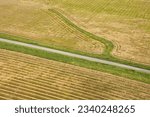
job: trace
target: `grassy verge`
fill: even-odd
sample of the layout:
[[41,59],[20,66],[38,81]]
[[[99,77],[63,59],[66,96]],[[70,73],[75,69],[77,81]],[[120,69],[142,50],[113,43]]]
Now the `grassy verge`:
[[50,53],[36,49],[29,48],[21,46],[10,44],[2,42],[0,42],[0,48],[24,53],[48,59],[55,60],[66,63],[72,64],[74,65],[83,67],[96,70],[110,73],[116,75],[121,76],[135,80],[150,84],[150,75],[145,73],[141,73],[133,70],[130,70],[122,68],[112,66],[98,63],[85,60],[71,57],[66,56],[54,53]]

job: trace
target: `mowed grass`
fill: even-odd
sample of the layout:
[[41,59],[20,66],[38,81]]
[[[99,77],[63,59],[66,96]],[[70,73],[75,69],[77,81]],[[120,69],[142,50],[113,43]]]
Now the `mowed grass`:
[[0,49],[0,99],[150,99],[150,85],[145,83],[140,82],[128,79],[124,77],[121,77],[89,69],[71,65],[64,63],[54,61],[28,55],[16,52],[8,51],[9,50]]
[[150,50],[149,52],[150,46],[150,2],[147,0],[91,0],[93,1],[85,0],[46,0],[49,1],[49,6],[54,6],[52,7],[58,9],[62,12],[79,26],[83,28],[88,31],[112,41],[115,46],[115,48],[112,54],[120,58],[141,63],[150,65]]
[[104,44],[96,40],[91,39],[77,30],[67,24],[58,16],[55,13],[48,10],[49,6],[37,1],[37,2],[30,1],[24,2],[26,1],[16,0],[5,0],[7,1],[0,0],[0,17],[2,17],[0,20],[0,33],[1,35],[8,34],[16,36],[23,37],[18,41],[23,41],[22,39],[27,39],[27,41],[50,47],[59,49],[63,49],[72,51],[76,51],[86,53],[96,54],[100,55],[103,51],[104,47]]

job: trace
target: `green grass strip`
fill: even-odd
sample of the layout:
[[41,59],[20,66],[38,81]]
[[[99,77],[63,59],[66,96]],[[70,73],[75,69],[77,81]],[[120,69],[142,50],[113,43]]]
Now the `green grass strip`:
[[19,52],[36,56],[52,60],[60,61],[61,62],[68,63],[74,65],[83,67],[96,70],[105,72],[120,76],[131,79],[139,81],[150,84],[150,75],[145,73],[141,73],[133,70],[130,70],[122,68],[116,67],[110,65],[100,64],[102,63],[93,62],[85,60],[72,57],[70,57],[54,53],[49,53],[41,50],[35,49],[30,48],[17,45],[10,44],[8,43],[0,42],[0,47],[1,49],[5,49]]

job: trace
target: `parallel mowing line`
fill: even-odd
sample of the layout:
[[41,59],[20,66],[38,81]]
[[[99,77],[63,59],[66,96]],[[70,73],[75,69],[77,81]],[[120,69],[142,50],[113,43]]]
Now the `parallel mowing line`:
[[[16,85],[12,85],[5,82],[1,82],[1,84],[5,84],[2,88],[5,88],[3,87],[7,88],[8,89],[10,87],[5,87],[6,85],[7,83],[7,85],[12,86],[18,87]],[[29,91],[34,93],[38,93],[39,92],[33,91]],[[27,90],[26,92],[28,92],[28,90],[27,89],[23,89],[23,91]],[[46,95],[47,94],[42,94],[45,95]],[[18,83],[18,85],[19,85],[19,84]],[[14,89],[14,91],[15,91],[15,90]],[[31,93],[31,94],[32,94],[33,93]],[[40,93],[40,95],[41,95],[41,94]],[[47,96],[45,96],[45,97],[46,97]],[[49,95],[49,97],[50,97],[50,96]],[[53,96],[53,98],[54,98],[54,97]]]
[[[97,99],[95,98],[100,99],[106,99],[106,94],[105,96],[104,94],[105,97],[101,97],[99,93],[98,95],[93,88],[93,90],[89,90],[91,89],[89,88],[88,92],[84,92],[82,88],[83,87],[76,87],[72,88],[65,85],[62,87],[65,92],[68,92],[70,90],[77,93],[74,94],[76,95],[80,95],[82,96],[78,97],[78,99],[85,96],[86,97],[88,97],[88,99],[93,99],[91,98]],[[20,82],[21,84],[21,81],[24,85],[24,83],[28,84],[32,82],[32,84],[33,84],[39,87],[43,88],[47,90],[49,90],[49,87],[51,90],[51,88],[55,90],[55,89],[58,90],[60,89],[56,89],[58,88],[52,85],[52,87],[50,83],[49,85],[46,80],[44,81],[45,80],[41,80],[37,79],[39,80],[33,80],[35,79],[31,80],[31,78],[29,81],[21,80],[17,79],[19,80],[14,79],[16,80],[13,80],[13,83],[15,81],[16,82]],[[63,83],[62,82],[64,81],[61,81],[56,84],[58,85],[62,85]],[[72,83],[73,86],[75,86],[77,85]],[[84,94],[84,96],[82,95],[80,94]],[[87,86],[86,90],[88,88]],[[92,93],[88,93],[91,92],[92,91]]]
[[[58,73],[57,77],[57,78],[61,79],[59,78],[61,77],[63,76],[66,77],[69,75],[60,75]],[[79,80],[77,78],[74,79]],[[89,80],[91,79],[86,79]],[[26,72],[22,72],[24,73]],[[49,78],[48,76],[47,78]],[[114,85],[116,85],[115,83]],[[27,71],[27,73],[28,73],[28,72]],[[24,75],[25,75],[26,74],[24,74]],[[55,75],[54,76],[55,78]],[[59,76],[61,76],[59,77],[58,76]],[[78,76],[77,75],[77,77],[78,77]],[[82,81],[82,78],[81,79]],[[54,80],[55,80],[55,79],[54,78]],[[96,80],[96,79],[95,78],[95,80]],[[100,82],[101,82],[101,81],[100,80]],[[106,81],[106,83],[107,83],[107,82]]]
[[[79,73],[77,74],[77,73],[74,73],[74,71],[71,70],[77,70],[77,69],[72,69],[70,70],[70,68],[65,66],[64,68],[63,66],[58,67],[54,64],[54,65],[51,64],[50,66],[43,66],[44,63],[43,64],[39,64],[42,65],[42,67],[40,68],[45,69],[48,68],[52,70],[52,69],[58,70],[62,72],[64,72],[65,71],[65,73],[69,73],[69,74],[75,74],[79,76],[81,76],[81,75],[79,75]],[[28,65],[28,68],[24,69],[28,71],[28,69],[34,67],[34,69],[38,66],[38,64],[32,64],[32,65]],[[9,66],[9,68],[15,68],[15,65],[11,65],[11,66]],[[60,68],[63,67],[63,70],[61,69]],[[16,62],[16,63],[19,63],[19,62]],[[68,71],[68,68],[70,71]],[[47,65],[46,63],[45,65]],[[67,70],[66,72],[65,70]],[[35,60],[34,63],[35,63]],[[57,69],[57,68],[59,68]],[[87,75],[85,74],[87,76]],[[6,59],[5,59],[6,60]],[[15,62],[15,61],[14,62]],[[37,68],[38,69],[38,68]],[[55,68],[56,68],[56,69]],[[82,70],[82,69],[81,69]],[[44,70],[43,70],[44,71]],[[54,71],[54,70],[53,70]],[[84,72],[84,71],[83,71]],[[90,78],[90,77],[89,78]]]
[[[44,62],[40,65],[44,66],[42,65],[48,65],[48,63],[44,64]],[[49,68],[49,66],[45,66],[43,67]],[[33,62],[30,64],[34,65]],[[61,65],[64,69],[66,68]],[[52,66],[53,64],[49,64]],[[54,68],[57,66],[55,65],[54,65],[55,67]],[[29,61],[28,59],[27,61]],[[13,58],[13,57],[12,56],[12,58]],[[10,57],[10,59],[11,59],[11,58]],[[35,61],[34,62],[35,64]],[[70,68],[69,67],[69,69],[70,69]],[[74,69],[73,68],[73,70],[74,70]],[[68,70],[67,71],[68,73]],[[72,71],[72,70],[71,69],[71,71]],[[84,71],[83,70],[83,72],[84,72]],[[73,74],[74,74],[74,73],[73,72]]]
[[[3,91],[6,92],[7,95],[7,91],[9,91],[10,94],[11,94],[11,96],[13,96],[12,98],[15,99],[15,97],[17,98],[20,98],[21,95],[22,99],[39,99],[40,98],[40,99],[48,99],[39,95],[35,95],[33,92],[30,91],[31,92],[23,90],[23,93],[22,90],[19,91],[18,88],[17,91],[14,91],[12,88],[16,88],[16,87],[12,87],[10,84],[8,87],[4,85],[3,87],[2,86],[0,90],[1,90]],[[16,96],[14,97],[14,96]],[[35,96],[37,96],[35,97]]]
[[[110,95],[110,94],[115,96],[115,97],[119,97],[120,91],[119,89],[121,88],[118,89],[119,86],[116,86],[116,83],[113,87],[115,87],[113,89],[113,91],[111,86],[111,88],[108,87],[113,85],[111,85],[111,84],[107,82],[108,83],[104,85],[107,85],[107,89],[108,89],[112,90],[110,92],[104,91],[102,89],[102,91],[95,88],[98,88],[94,86],[96,85],[96,81],[95,83],[95,85],[92,81],[90,85],[93,85],[92,89],[91,87],[90,87],[83,81],[81,86],[76,83],[72,82],[71,84],[74,86],[78,86],[78,87],[75,88],[78,89],[82,90],[84,89],[80,88],[82,89],[79,88],[82,87],[82,86],[83,84],[84,86],[84,88],[88,89],[88,92],[92,91],[94,93],[99,95],[100,93],[98,92],[104,92],[106,94]],[[130,95],[131,95],[133,91],[130,90],[132,89],[126,89],[127,88],[129,87],[125,86],[124,89],[128,90],[126,91],[130,91]],[[39,81],[41,82],[44,81],[48,81],[47,82],[52,80],[42,79],[41,80],[41,81],[39,79],[35,81]],[[52,79],[55,80],[55,78],[60,78],[58,77],[53,77],[50,79],[54,78]],[[64,82],[64,80],[59,80],[60,83]],[[116,91],[117,91],[115,94],[113,93],[114,94],[110,93],[113,92],[115,92]],[[120,87],[123,89],[121,85]],[[129,95],[127,92],[126,95],[128,94]],[[117,93],[117,96],[116,95]]]
[[[42,85],[41,83],[39,86],[31,83],[23,82],[18,80],[18,81],[14,83],[14,82],[11,81],[10,85],[9,83],[7,83],[3,82],[3,84],[10,86],[13,86],[17,88],[18,90],[19,88],[21,92],[21,89],[24,93],[24,89],[29,91],[30,93],[32,91],[33,93],[33,91],[38,93],[42,96],[47,97],[47,99],[51,99],[49,98],[54,99],[70,99],[68,97],[72,96],[72,98],[76,99],[74,98],[84,99],[86,98],[81,98],[74,95],[69,94],[69,92],[67,95],[67,93],[56,90],[53,88],[51,90],[51,88],[44,90],[42,89],[40,85]],[[25,84],[21,87],[16,87],[20,84]],[[48,92],[51,93],[49,96]],[[41,88],[36,88],[37,86]]]
[[[20,63],[19,62],[25,62],[25,63],[28,63],[34,65],[34,66],[40,64],[41,66],[44,66],[45,68],[51,68],[51,65],[53,67],[53,66],[56,66],[56,64],[55,63],[50,63],[50,62],[49,63],[46,62],[45,64],[44,62],[38,62],[38,60],[36,60],[36,64],[35,61],[30,61],[30,59],[26,59],[25,58],[23,60],[21,60],[22,58],[19,59],[16,58],[15,60],[14,56],[6,57],[4,55],[2,55],[2,58],[4,60],[8,59],[8,58],[11,59],[11,61],[14,60],[14,62]],[[64,69],[73,69],[74,70],[73,68],[67,67],[66,65]],[[59,66],[64,67],[63,65],[61,65],[61,62]],[[46,66],[46,65],[51,64],[49,66]],[[82,70],[81,68],[80,70]],[[18,56],[19,57],[19,56]],[[45,65],[45,66],[44,65]]]
[[[63,26],[64,24],[64,29],[70,33],[72,34],[73,33],[75,37],[79,37],[77,38],[82,39],[86,41],[88,40],[86,39],[90,39],[89,36],[83,34],[79,31],[70,26],[63,21],[62,20],[61,18],[57,16],[57,18],[61,21],[59,21]],[[53,23],[57,23],[57,22],[55,18],[54,20],[51,20],[55,22]],[[49,15],[49,13],[45,12],[46,13],[50,16],[52,15]],[[55,13],[51,12],[50,13],[52,13],[56,15]],[[80,34],[75,34],[75,33],[79,33]],[[68,34],[67,33],[67,35],[68,35]],[[73,36],[73,38],[74,38],[74,37]]]
[[[60,77],[62,77],[61,74]],[[67,74],[66,73],[66,75],[67,75]],[[65,77],[66,77],[66,76],[65,75]],[[97,80],[97,79],[96,78],[96,80]],[[115,84],[114,83],[114,85],[115,85]]]
[[60,75],[60,77],[61,77],[61,76]]
[[[48,72],[48,74],[52,72],[55,72],[55,70],[57,70],[57,73],[60,73],[60,74],[63,73],[63,75],[67,75],[67,76],[70,75],[70,73],[68,74],[66,72],[63,71],[62,72],[59,72],[60,71],[60,69],[55,69],[55,70],[53,70],[55,68],[51,69],[51,71],[50,72]],[[98,80],[98,79],[93,79],[93,78],[87,76],[87,78],[89,78],[89,79]],[[73,76],[78,77],[79,75],[77,74],[77,76],[76,76],[72,74]],[[43,72],[46,70],[42,69],[43,70]],[[79,76],[83,77],[82,75]],[[26,69],[29,70],[29,68]],[[24,73],[26,72],[27,73],[27,71],[24,72]],[[35,68],[34,70],[36,70]],[[115,85],[116,83],[114,83]],[[102,80],[99,80],[102,81]],[[17,70],[17,71],[19,71]],[[123,82],[121,81],[121,82]],[[12,67],[13,68],[13,67]],[[32,69],[32,68],[31,68]],[[66,76],[65,76],[66,77]],[[85,76],[84,76],[85,77]],[[93,76],[92,77],[93,77]]]
[[10,100],[12,99],[1,95],[1,92],[0,95],[0,100]]
[[[33,82],[39,81],[38,82],[41,82],[42,83],[43,82],[43,84],[46,84],[47,82],[51,82],[52,77],[50,80],[47,79],[46,78],[44,79],[44,78],[36,79],[36,81]],[[93,89],[89,88],[88,86],[86,86],[86,84],[83,83],[85,85],[85,87],[87,90],[88,88],[91,89],[91,91],[96,91],[96,89],[93,88]],[[79,86],[79,87],[76,87],[76,90],[78,88],[81,86],[75,83],[72,83],[72,85],[74,85],[74,86]],[[59,80],[60,83],[65,82],[64,80]],[[97,90],[98,93],[100,90]],[[55,78],[52,79],[55,80]],[[31,79],[28,80],[31,81]],[[95,86],[95,84],[92,85]],[[108,92],[105,92],[107,94]],[[22,80],[24,80],[23,78]],[[59,78],[59,77],[56,77]],[[110,85],[108,84],[108,85]],[[34,80],[34,79],[33,79]],[[66,83],[67,83],[67,82]],[[91,83],[92,84],[92,83]],[[82,90],[82,89],[81,89]],[[89,90],[90,91],[90,90]],[[94,92],[93,92],[94,93]],[[118,94],[119,94],[119,93]]]
[[[83,76],[87,78],[91,78],[92,77],[88,77],[90,76],[85,74],[86,75],[83,75],[79,73],[80,74],[74,73],[71,71],[64,71],[69,69],[70,68],[63,70],[59,69],[62,67],[56,67],[56,65],[54,66],[50,66],[52,67],[48,69],[51,71],[47,72],[47,71],[43,73],[55,72],[54,71],[58,70],[57,73],[63,73],[67,75],[70,74],[76,76],[82,76],[83,78]],[[28,66],[24,69],[22,70],[25,70],[23,73],[27,72],[26,73],[30,71],[29,69],[33,70],[33,67],[34,67],[34,70],[38,70],[38,68],[35,68],[39,65],[35,65],[35,66]],[[14,72],[16,71],[12,68],[15,68],[15,65],[11,65],[13,66],[8,66],[4,69],[7,69],[8,67],[8,71],[10,68],[10,71],[14,71]],[[47,70],[47,68],[41,67],[40,66],[41,70],[39,71],[43,71]],[[18,71],[22,71],[21,72],[23,71],[19,69],[15,72],[17,73]]]
[[87,23],[91,21],[93,19],[99,14],[95,12],[97,12],[97,9],[98,11],[101,7],[101,12],[105,10],[107,7],[108,5],[109,7],[109,4],[114,0],[106,0],[108,1],[104,3],[106,4],[100,4],[102,5],[94,8],[95,9],[92,13],[92,14],[87,22]]
[[[83,88],[89,89],[88,92],[91,92],[92,91],[93,93],[95,93],[95,94],[99,94],[100,90],[97,89],[94,89],[94,87],[91,88],[91,87],[88,87],[88,85],[86,83],[82,83],[82,85],[79,85],[75,83],[72,83],[73,86],[77,86],[76,89],[79,89],[82,90],[82,88],[80,89],[80,86],[85,85],[85,87]],[[115,93],[115,97],[117,97],[116,94],[118,94],[118,95],[120,94],[120,90],[115,89],[115,88],[119,88],[120,89],[119,85],[118,87],[113,86],[114,88],[113,88],[113,91],[112,91],[112,88],[109,88],[109,86],[111,86],[111,85],[109,85],[109,83],[106,84],[107,85],[107,88],[111,90],[111,92],[101,91],[105,93],[108,94],[108,95],[111,94],[112,95],[112,93],[111,92],[115,92],[115,91],[118,91]],[[126,89],[126,88],[128,88],[128,87],[123,88],[126,89],[126,91],[129,91],[130,93],[129,94],[127,93],[125,93],[129,95],[130,94],[131,95],[133,92],[135,93],[134,90],[133,91],[131,89]],[[59,82],[63,82],[63,80]],[[95,86],[96,84],[95,85],[93,84],[93,86]],[[40,82],[42,82],[41,80]],[[96,86],[95,88],[97,88]],[[97,92],[97,93],[95,93],[95,92]],[[121,86],[122,89],[123,89]],[[96,91],[94,92],[94,91]],[[67,87],[66,87],[67,88]],[[141,91],[142,91],[142,90]],[[119,97],[119,96],[118,97]]]
[[[30,89],[30,90],[27,88],[19,87],[15,85],[10,84],[3,82],[0,83],[3,84],[3,87],[1,87],[2,89],[7,90],[8,90],[13,93],[16,89],[17,89],[17,93],[16,91],[14,94],[18,93],[16,94],[22,94],[20,95],[24,94],[22,95],[33,97],[37,99],[45,99],[43,100],[47,99],[51,99],[49,98],[54,99],[61,99],[63,98],[59,98],[52,95],[48,95],[42,92],[35,91],[39,89],[34,90]],[[14,90],[11,89],[15,88],[14,89]]]
[[[73,73],[73,71],[72,70],[77,70],[77,69],[74,69],[66,66],[64,67],[62,64],[60,67],[57,67],[56,64],[52,64],[50,63],[50,65],[49,66],[44,66],[44,65],[49,65],[46,63],[46,64],[43,63],[39,63],[41,66],[45,68],[50,68],[50,69],[54,69],[56,67],[57,68],[63,67],[63,70],[59,69],[60,71],[64,71],[67,70],[66,72],[69,73],[77,74],[77,73]],[[35,64],[35,61],[32,61],[32,63],[31,63],[33,67],[37,67],[38,65],[37,63]],[[4,60],[6,60],[7,58],[3,57]],[[13,59],[11,59],[11,58],[13,58],[13,57],[10,57],[11,61],[13,60]],[[84,70],[80,69],[80,71],[83,71],[84,72]],[[16,63],[19,63],[19,62],[17,62],[18,60],[16,60]],[[70,69],[70,71],[68,71],[68,69]],[[14,62],[15,62],[15,59],[14,59]],[[21,61],[21,62],[24,62],[24,61]],[[28,61],[28,60],[27,60]],[[36,62],[37,62],[37,61]],[[26,63],[26,62],[25,62]],[[33,62],[34,62],[34,63]],[[31,66],[31,65],[30,66]],[[15,66],[14,66],[15,67]],[[58,70],[58,69],[57,69]]]
[[[100,82],[98,83],[104,82],[102,83],[107,83],[109,82],[101,79],[96,78],[98,79],[91,79],[90,77],[88,78],[82,77],[81,76],[80,81],[85,81],[85,79],[91,81],[91,85],[92,83],[94,87],[95,85],[94,86],[93,81],[96,81],[97,83]],[[70,76],[77,80],[79,79],[77,77],[79,76],[73,76],[69,74],[66,74],[65,76],[65,71],[63,74],[63,71],[61,75],[59,74],[56,75],[58,76],[53,75],[53,77],[51,79],[54,77],[57,77],[58,79],[68,76],[69,77]],[[115,84],[115,82],[111,82],[111,85],[109,85],[110,83],[107,85],[109,86],[113,85],[116,86],[116,82]],[[121,84],[121,87],[126,88],[125,84],[126,85],[127,84],[122,83],[124,84]],[[120,86],[120,84],[117,85],[118,86]],[[134,88],[131,89],[136,90]],[[146,90],[145,93],[147,93]],[[121,80],[120,82],[122,82]],[[138,86],[137,88],[139,88]],[[52,73],[53,73],[53,72],[52,71]],[[46,76],[45,77],[46,79]],[[60,76],[60,77],[59,78],[59,76]],[[48,78],[48,77],[47,76],[47,78]],[[116,81],[116,80],[115,79],[115,81]],[[119,83],[119,82],[118,81],[118,83]]]
[[[55,70],[58,70],[64,72],[65,70],[67,70],[66,73],[72,73],[72,74],[76,74],[76,73],[74,73],[72,70],[77,70],[77,69],[69,68],[69,67],[66,67],[66,66],[64,67],[62,64],[60,67],[57,67],[55,64],[52,64],[50,63],[50,65],[49,66],[44,66],[44,65],[48,65],[47,63],[45,64],[43,63],[41,64],[41,63],[39,63],[43,67],[45,68],[55,69]],[[33,66],[33,67],[37,67],[38,66],[38,64],[35,64],[35,61],[32,61],[31,65],[32,64],[31,68]],[[63,67],[63,70],[60,69],[60,67]],[[69,72],[68,69],[72,69]],[[82,70],[84,72],[81,68],[80,71]],[[58,69],[55,69],[55,68],[58,68]],[[23,60],[22,62],[24,62]],[[36,62],[38,62],[37,60]],[[19,63],[18,61],[17,63]],[[77,74],[79,76],[79,74]],[[85,73],[84,75],[86,75]],[[11,60],[11,57],[10,57]],[[14,61],[15,62],[15,60]],[[13,57],[12,58],[13,58]],[[6,60],[6,59],[5,59]],[[12,60],[13,60],[13,59]],[[28,60],[27,60],[28,61]],[[33,62],[34,62],[34,63]],[[37,65],[37,66],[36,65]],[[15,66],[14,66],[15,67]],[[28,70],[28,69],[27,69]],[[83,75],[83,74],[82,74]]]
[[[125,89],[130,91],[131,93],[131,89],[126,89],[127,87],[126,86],[124,87],[120,86],[123,88],[125,88]],[[58,79],[62,76],[56,78],[58,78]],[[52,77],[51,79],[48,81],[51,81]],[[44,79],[42,80],[46,80],[48,79]],[[94,86],[96,85],[94,84],[93,84]],[[111,86],[109,83],[108,86],[110,85]],[[115,84],[114,84],[115,86],[117,85]],[[54,77],[53,79],[55,80]],[[42,78],[41,77],[41,79],[42,79]],[[62,80],[62,82],[63,82],[63,81]],[[107,81],[107,83],[108,83],[108,82]],[[92,84],[92,83],[91,82],[91,84]],[[134,89],[133,90],[134,92]],[[117,90],[116,89],[116,91],[117,91]],[[141,91],[141,90],[140,89],[140,91]]]
[[[27,80],[22,79],[24,80],[17,79],[15,79],[11,82],[17,82],[30,85],[31,84],[35,86],[40,87],[40,90],[42,88],[46,90],[54,90],[55,93],[55,90],[59,90],[56,86],[49,84],[45,81],[41,80],[37,79],[39,80],[33,80],[35,79],[31,80],[32,79],[25,81]],[[90,96],[92,96],[88,98],[92,98],[94,96],[96,99],[97,95],[93,95],[87,92],[82,91],[82,88],[71,88],[65,85],[62,87],[63,89],[66,93],[67,95],[67,91],[69,93],[71,92],[68,90],[72,89],[70,90],[74,92],[75,91],[78,93],[74,94],[76,95],[79,94],[77,95],[84,94],[84,96],[87,95],[86,97]],[[78,99],[82,97],[83,97],[82,100],[83,98],[85,99],[87,98],[84,98],[83,95],[79,96],[81,97],[75,96],[75,98],[79,98]],[[58,85],[63,84],[62,82],[59,82]],[[68,94],[73,97],[75,95],[71,95],[73,94]],[[57,91],[56,92],[60,94],[62,94]],[[62,92],[61,89],[60,92]],[[100,97],[101,96],[97,97],[100,98]],[[63,94],[65,94],[64,92]]]
[[[56,19],[56,16],[55,19],[51,15],[49,15],[51,17],[51,21],[52,23],[51,24],[55,24],[55,23],[58,23],[58,25],[60,25],[61,28],[64,28],[64,30],[66,30],[66,31],[70,31],[70,30],[68,30],[68,26],[66,24],[63,24],[61,21],[59,21],[60,19],[57,17],[57,19]],[[60,30],[57,30],[57,31],[59,33],[59,32],[62,32]],[[47,14],[46,12],[43,12]],[[57,19],[58,19],[58,20]]]
[[[28,63],[34,65],[34,66],[40,64],[42,67],[45,67],[45,68],[51,68],[51,65],[53,67],[53,66],[56,66],[56,64],[55,63],[50,63],[50,62],[49,63],[44,63],[44,62],[38,62],[38,60],[36,60],[36,64],[35,61],[30,61],[30,59],[24,59],[24,60],[21,60],[23,58],[17,59],[17,58],[14,58],[14,56],[6,57],[4,55],[2,55],[2,58],[4,60],[8,59],[8,58],[11,59],[11,61],[17,62],[15,63],[24,62],[24,63]],[[73,69],[74,70],[74,68],[70,68],[70,67],[65,66],[66,69]],[[64,67],[63,65],[61,65],[61,62],[59,66]],[[44,66],[45,65],[51,64],[49,66]],[[82,70],[81,68],[80,70]],[[18,57],[19,57],[19,56]],[[29,61],[30,61],[30,62]],[[58,63],[57,64],[58,64]]]
[[72,22],[63,15],[58,11],[54,9],[49,9],[50,12],[53,12],[60,17],[61,17],[62,20],[70,26],[74,28],[82,33],[95,40],[99,41],[105,45],[105,48],[103,52],[103,56],[105,56],[106,54],[106,56],[110,55],[111,52],[114,47],[114,46],[111,41],[105,39],[95,35],[79,27]]
[[[23,80],[23,79],[22,78],[22,80]],[[37,79],[36,78],[36,80],[37,80]],[[44,78],[44,80],[45,80],[45,79]],[[41,82],[41,81],[40,80],[40,82]]]
[[[55,68],[55,67],[58,68],[55,63],[50,63],[50,62],[49,63],[44,63],[44,62],[38,62],[38,60],[36,61],[36,60],[30,61],[30,59],[24,59],[24,61],[21,60],[19,61],[19,59],[15,59],[14,56],[11,56],[11,57],[6,57],[3,55],[3,58],[2,59],[5,60],[8,59],[8,58],[11,59],[11,61],[14,61],[14,62],[19,63],[19,62],[25,62],[26,63],[26,61],[28,61],[27,63],[32,64],[31,66],[35,67],[38,66],[40,64],[41,66],[45,68]],[[63,69],[67,70],[70,69],[70,71],[69,72],[67,71],[68,73],[71,73],[72,72],[73,73],[73,71],[71,71],[71,70],[78,70],[78,69],[71,68],[67,66],[64,67],[63,64],[62,65],[60,65],[61,68],[63,66]],[[81,69],[80,70],[85,71]],[[20,59],[22,59],[21,57]],[[37,62],[35,63],[35,61]],[[49,66],[48,64],[50,64]],[[30,63],[30,62],[32,62]],[[60,64],[62,64],[60,63]],[[30,61],[30,62],[29,62]],[[57,63],[58,64],[58,63]],[[61,69],[60,70],[61,70]],[[64,71],[64,70],[63,71]]]
[[[64,26],[64,29],[70,33],[72,34],[72,30],[75,37],[76,36],[80,38],[80,39],[84,39],[85,40],[84,38],[90,38],[88,37],[87,36],[83,34],[79,31],[70,26],[63,21],[62,20],[60,17],[56,16],[57,15],[55,13],[51,12],[49,12],[54,15],[55,15],[59,21],[58,21],[55,19],[50,21],[53,21],[53,23],[60,23],[60,25]],[[51,17],[52,16],[48,14],[50,13],[45,12],[47,14]],[[79,33],[80,34],[75,34],[75,33]],[[58,30],[58,32],[59,32],[59,31]],[[67,33],[67,35],[68,35],[68,34]],[[86,40],[87,42],[87,39]]]
[[[6,89],[0,88],[0,95],[2,95],[6,97],[7,99],[7,97],[13,99],[37,99],[37,98],[27,95],[19,93],[17,93],[13,91]],[[14,96],[15,96],[15,97],[14,98]]]

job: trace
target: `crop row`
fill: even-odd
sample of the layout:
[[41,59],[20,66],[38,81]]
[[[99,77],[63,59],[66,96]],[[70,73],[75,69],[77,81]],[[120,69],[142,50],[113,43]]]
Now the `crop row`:
[[[13,54],[9,53],[9,57],[8,54],[3,53],[0,57],[5,60],[9,59],[10,61],[10,63],[15,62],[13,63],[17,63],[15,64],[10,64],[9,67],[13,66],[12,67],[12,68],[16,66],[16,65],[17,64],[21,63],[29,65],[23,68],[26,71],[28,71],[30,67],[32,71],[32,67],[33,68],[36,70],[40,69],[44,71],[47,69],[52,72],[57,71],[58,74],[60,71],[60,75],[62,73],[66,74],[70,74],[76,76],[84,76],[84,77],[93,79],[98,80],[94,78],[92,78],[92,76],[94,77],[98,76],[100,72],[97,72],[93,70],[88,70],[88,74],[86,73],[87,69],[86,69],[79,67],[73,66],[58,62],[53,61],[49,61],[45,59],[41,59],[37,57],[32,57],[32,58],[31,60],[31,56],[23,55],[25,56],[17,56],[13,55],[14,53]],[[120,79],[119,80],[116,76],[116,80],[122,82],[124,78]],[[101,74],[101,76],[105,77],[107,75],[105,74]],[[112,75],[107,76],[108,78],[110,77],[111,79]],[[62,68],[64,69],[59,69]],[[69,68],[69,72],[68,70]],[[79,71],[81,72],[78,72]],[[136,85],[136,82],[135,83]]]
[[[150,18],[149,15],[149,3],[145,0],[141,1],[135,0],[136,1],[130,0],[124,0],[120,2],[120,0],[100,0],[102,1],[97,0],[90,2],[89,2],[86,0],[81,0],[83,1],[77,0],[70,0],[69,2],[67,1],[59,2],[59,4],[63,5],[68,8],[83,10],[85,10],[85,12],[90,11],[92,12],[91,17],[89,17],[89,19],[94,17],[99,13],[106,13],[120,16],[124,16],[146,18]],[[52,3],[55,4],[55,3],[56,2]],[[58,4],[57,2],[56,4]]]
[[[76,43],[79,47],[79,44],[77,44],[78,42],[82,43],[80,42],[87,42],[87,45],[83,45],[81,46],[85,48],[82,48],[83,50],[80,51],[85,51],[85,50],[84,49],[88,49],[89,46],[91,49],[95,49],[95,48],[99,49],[99,52],[95,54],[101,54],[103,49],[103,44],[98,41],[94,40],[93,40],[88,36],[71,26],[69,25],[65,22],[64,22],[62,18],[58,16],[55,12],[49,10],[49,12],[45,12],[49,17],[50,22],[48,23],[53,27],[49,28],[51,29],[49,30],[53,32],[54,37],[51,37],[55,39],[54,41],[56,40],[57,43],[57,40],[61,38],[61,40],[65,42],[66,44],[65,40],[68,40],[66,41],[74,43],[73,49],[75,46]],[[89,50],[86,50],[86,52],[87,52],[91,53],[90,52]],[[79,49],[77,48],[76,48],[74,49]]]
[[[5,64],[1,67],[1,71],[0,78],[1,76],[0,87],[1,90],[0,97],[1,98],[6,96],[6,99],[10,98],[23,99],[21,98],[28,99],[129,99],[127,98],[135,99],[144,98],[143,95],[139,95],[140,93],[145,95],[145,99],[146,98],[150,97],[149,91],[148,87],[150,86],[143,83],[139,83],[134,81],[126,80],[126,79],[113,76],[100,73],[82,68],[76,67],[74,68],[70,65],[60,64],[56,62],[52,61],[43,60],[39,58],[32,59],[32,56],[28,57],[18,56],[14,54],[5,54],[4,55],[5,51],[0,54],[0,62]],[[6,93],[11,92],[10,95],[6,95]],[[2,80],[6,77],[7,80]],[[27,95],[28,97],[24,97]]]

